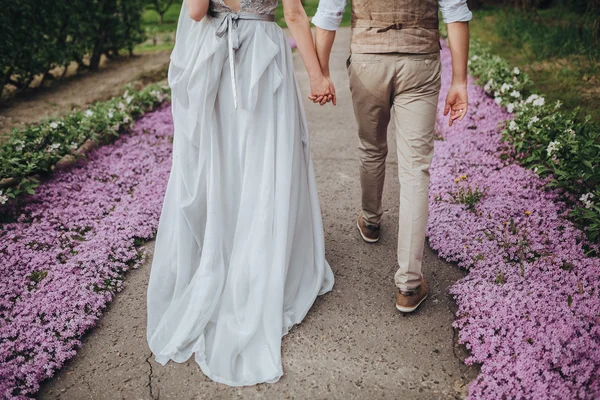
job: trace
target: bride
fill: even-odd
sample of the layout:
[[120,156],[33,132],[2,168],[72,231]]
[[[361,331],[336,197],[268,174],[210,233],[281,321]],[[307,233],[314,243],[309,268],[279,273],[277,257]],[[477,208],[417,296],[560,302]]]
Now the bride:
[[[307,124],[297,83],[294,76],[292,55],[284,33],[273,20],[278,0],[185,0],[181,10],[168,78],[173,95],[172,108],[174,123],[173,161],[158,230],[147,298],[148,316],[147,341],[158,362],[164,365],[170,360],[183,363],[193,355],[204,373],[213,380],[233,386],[251,385],[262,382],[276,382],[283,374],[281,362],[281,339],[292,326],[302,321],[318,295],[331,291],[335,279],[325,258],[323,231],[312,161],[309,152]],[[322,104],[335,100],[334,88],[322,73],[315,53],[309,24],[300,0],[283,0],[285,18],[310,77],[312,97]]]

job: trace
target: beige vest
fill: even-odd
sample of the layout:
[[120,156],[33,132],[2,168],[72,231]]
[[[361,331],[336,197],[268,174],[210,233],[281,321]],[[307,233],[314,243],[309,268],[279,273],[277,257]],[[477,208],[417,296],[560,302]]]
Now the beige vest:
[[439,51],[438,9],[437,0],[352,0],[352,26],[351,49],[352,53],[431,53]]

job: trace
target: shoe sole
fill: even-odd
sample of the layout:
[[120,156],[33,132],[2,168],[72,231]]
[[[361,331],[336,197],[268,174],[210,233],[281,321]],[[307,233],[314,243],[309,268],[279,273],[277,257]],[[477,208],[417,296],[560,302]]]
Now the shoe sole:
[[409,313],[415,311],[425,300],[428,296],[428,295],[429,294],[425,295],[421,301],[413,307],[403,307],[396,304],[396,309],[401,312],[405,313]]
[[363,233],[358,222],[358,220],[356,224],[356,225],[363,240],[368,243],[374,243],[378,242],[379,238],[375,239],[371,239],[366,237]]

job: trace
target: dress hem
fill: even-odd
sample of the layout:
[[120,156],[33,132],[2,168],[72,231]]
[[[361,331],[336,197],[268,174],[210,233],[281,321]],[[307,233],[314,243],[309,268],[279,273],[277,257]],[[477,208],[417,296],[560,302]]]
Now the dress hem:
[[[171,361],[181,364],[186,362],[193,356],[196,363],[200,368],[204,375],[213,381],[233,387],[238,387],[253,386],[262,383],[270,383],[268,384],[277,383],[284,374],[281,367],[276,375],[271,378],[245,382],[243,383],[230,381],[228,379],[213,375],[205,362],[199,361],[199,357],[206,357],[204,352],[191,352],[183,357],[175,357],[182,353],[176,353],[168,355],[158,355],[153,351],[152,353],[156,362],[164,366]],[[281,337],[285,337],[291,330],[293,328],[301,323],[312,307],[316,298],[314,299],[303,314],[299,322],[295,322],[287,326],[284,330]],[[333,283],[328,288],[320,290],[317,296],[321,296],[333,290]],[[183,361],[174,360],[176,358]]]

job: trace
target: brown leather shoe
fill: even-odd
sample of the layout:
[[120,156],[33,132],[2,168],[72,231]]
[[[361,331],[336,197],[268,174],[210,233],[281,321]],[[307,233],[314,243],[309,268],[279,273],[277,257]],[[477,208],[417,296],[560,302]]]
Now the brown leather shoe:
[[399,290],[396,296],[396,308],[400,311],[404,313],[409,313],[415,311],[423,301],[427,298],[428,294],[428,287],[427,282],[423,279],[419,287],[415,291],[407,292],[403,292]]
[[379,239],[380,228],[378,225],[374,225],[366,223],[363,219],[362,214],[358,216],[357,225],[361,236],[364,241],[368,243],[376,243]]

